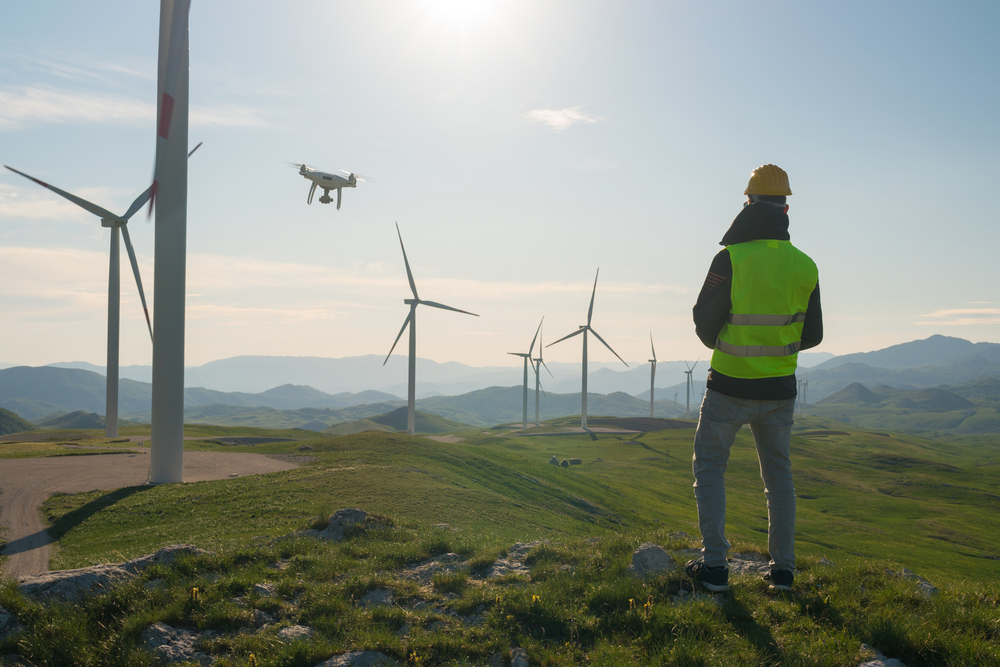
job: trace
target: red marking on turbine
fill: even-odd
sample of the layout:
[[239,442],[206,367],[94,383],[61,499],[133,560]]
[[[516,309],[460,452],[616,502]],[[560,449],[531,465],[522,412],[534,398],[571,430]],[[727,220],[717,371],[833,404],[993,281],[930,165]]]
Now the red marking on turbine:
[[165,139],[169,139],[169,133],[174,102],[174,98],[168,94],[164,92],[161,106],[160,125],[158,129],[158,135]]
[[144,310],[145,316],[147,320],[148,325],[151,327],[151,325],[150,318],[148,313],[148,309],[144,306]]

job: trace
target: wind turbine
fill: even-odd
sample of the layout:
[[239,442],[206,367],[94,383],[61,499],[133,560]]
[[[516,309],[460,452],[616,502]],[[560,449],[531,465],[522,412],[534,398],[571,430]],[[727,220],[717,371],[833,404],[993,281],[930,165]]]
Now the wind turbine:
[[588,331],[591,333],[628,367],[628,365],[599,335],[591,326],[593,310],[594,300],[599,272],[598,268],[595,278],[588,314],[587,324],[579,326],[578,330],[550,344],[546,347],[554,345],[562,341],[583,333],[582,372],[581,424],[582,429],[587,429],[587,364],[588,358],[587,335]]
[[654,348],[652,337],[650,331],[651,349],[653,358],[649,360],[651,367],[651,379],[650,402],[650,417],[654,417],[654,389],[656,365],[657,361],[655,355],[655,346]]
[[150,211],[155,207],[154,317],[157,321],[153,350],[150,476],[151,484],[183,482],[184,373],[186,266],[188,110],[189,68],[189,36],[188,23],[190,0],[160,0],[157,97],[156,152]]
[[408,393],[407,432],[411,435],[415,435],[415,372],[416,350],[416,307],[421,304],[433,307],[471,315],[478,317],[479,315],[435,302],[423,300],[419,298],[413,277],[410,269],[397,222],[396,226],[403,254],[409,285],[413,295],[413,299],[404,299],[404,303],[410,306],[410,311],[382,366],[387,362],[404,331],[409,326]]
[[[529,353],[508,353],[509,355],[518,356],[523,358],[523,412],[522,429],[527,429],[528,384],[528,364],[540,331],[542,326],[541,321],[529,348]],[[536,404],[537,402],[537,386],[536,388]],[[537,383],[537,371],[536,373],[536,385]],[[531,367],[535,368],[533,362]],[[543,316],[542,321],[545,321]]]
[[532,365],[535,371],[536,380],[535,395],[535,425],[539,427],[539,392],[542,391],[540,380],[540,368],[544,366],[549,373],[550,377],[554,377],[543,360],[543,349],[541,335],[539,341],[539,357],[533,360]]
[[106,389],[106,438],[116,438],[118,433],[119,344],[120,302],[120,272],[119,229],[124,240],[142,304],[151,338],[152,329],[136,258],[127,227],[127,222],[150,198],[152,186],[136,198],[126,212],[121,217],[99,206],[10,167],[3,165],[8,169],[25,177],[67,199],[100,218],[102,226],[111,228],[110,260],[108,298],[108,323]]
[[693,382],[692,373],[700,359],[699,357],[693,365],[689,366],[685,360],[685,364],[689,370],[684,371],[687,376],[686,383],[686,406],[685,419],[689,418],[690,410],[690,398],[693,387]]

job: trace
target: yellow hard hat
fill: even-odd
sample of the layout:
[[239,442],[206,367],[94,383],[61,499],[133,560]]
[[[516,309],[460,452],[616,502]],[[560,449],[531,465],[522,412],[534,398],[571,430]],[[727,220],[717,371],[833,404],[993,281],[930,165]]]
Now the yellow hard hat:
[[752,172],[748,185],[744,193],[746,195],[762,195],[783,196],[792,195],[787,174],[784,170],[774,164],[766,164],[759,167]]

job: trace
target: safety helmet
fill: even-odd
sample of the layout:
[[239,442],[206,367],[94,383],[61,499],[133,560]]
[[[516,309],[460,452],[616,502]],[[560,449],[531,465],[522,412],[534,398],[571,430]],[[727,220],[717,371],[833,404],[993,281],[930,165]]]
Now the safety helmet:
[[783,196],[792,195],[787,174],[784,170],[774,164],[764,164],[753,171],[744,195],[762,195]]

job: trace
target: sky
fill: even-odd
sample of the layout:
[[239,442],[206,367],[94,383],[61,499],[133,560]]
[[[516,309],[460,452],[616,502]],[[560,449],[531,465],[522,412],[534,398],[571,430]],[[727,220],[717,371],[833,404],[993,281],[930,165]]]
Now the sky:
[[[584,324],[598,267],[593,327],[629,364],[650,359],[650,333],[661,361],[710,356],[695,336],[690,313],[719,241],[742,205],[748,174],[762,163],[776,163],[789,173],[791,240],[819,265],[825,327],[822,351],[839,354],[872,350],[938,334],[1000,343],[1000,303],[995,254],[1000,242],[994,199],[1000,166],[1000,4],[987,2],[635,2],[462,0],[243,2],[193,0],[190,15],[190,141],[204,143],[189,164],[186,363],[191,366],[238,355],[347,356],[387,353],[406,316],[409,291],[394,222],[398,223],[420,296],[479,314],[479,318],[423,307],[418,312],[417,356],[478,366],[517,365],[543,316],[546,344]],[[6,6],[0,28],[0,162],[120,213],[150,184],[154,157],[158,3],[109,0],[89,3],[54,1]],[[0,172],[0,362],[35,366],[64,360],[105,364],[109,233],[95,217],[7,169]],[[129,265],[122,250],[121,364],[151,364],[151,345]],[[349,170],[372,179],[344,192],[342,209],[306,201],[309,185],[288,162],[302,162],[323,171]],[[142,211],[129,224],[151,309],[155,311],[153,222]],[[573,362],[580,359],[580,337],[546,349],[546,360]],[[615,356],[591,340],[590,360],[611,363]]]

